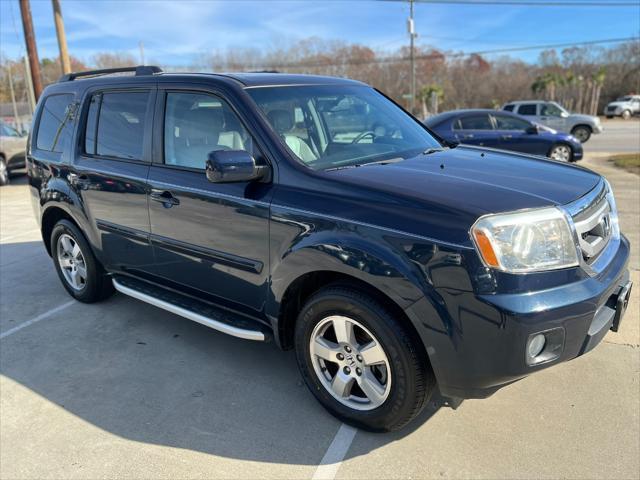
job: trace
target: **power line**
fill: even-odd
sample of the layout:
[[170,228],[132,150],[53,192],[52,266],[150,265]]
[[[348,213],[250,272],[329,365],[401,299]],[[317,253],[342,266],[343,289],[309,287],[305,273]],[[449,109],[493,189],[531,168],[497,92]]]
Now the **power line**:
[[[526,0],[522,1],[504,0],[506,1],[494,0],[413,0],[417,3],[434,4],[449,4],[472,5],[497,5],[520,6],[528,6],[569,7],[635,7],[640,8],[640,2],[634,1],[621,1],[609,2],[597,1],[593,2],[581,0],[580,2],[563,1],[553,0],[536,0],[532,1]],[[404,3],[408,0],[375,0],[378,1]]]
[[[618,43],[634,41],[640,41],[640,37],[628,37],[624,38],[617,38],[578,42],[567,43],[549,44],[526,46],[466,52],[443,53],[441,52],[419,55],[415,55],[415,60],[435,60],[445,58],[459,58],[476,55],[487,55],[499,53],[507,53],[521,51],[542,50],[549,49]],[[401,57],[391,56],[389,57],[383,57],[373,60],[357,60],[349,62],[338,63],[322,62],[295,62],[279,64],[267,64],[259,69],[280,69],[300,67],[322,67],[331,66],[354,65],[381,64],[411,61],[409,57]]]

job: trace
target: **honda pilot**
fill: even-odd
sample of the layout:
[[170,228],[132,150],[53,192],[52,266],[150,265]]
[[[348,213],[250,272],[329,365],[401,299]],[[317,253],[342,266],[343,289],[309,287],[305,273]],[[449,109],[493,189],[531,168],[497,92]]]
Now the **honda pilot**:
[[632,290],[627,269],[629,242],[620,231],[612,188],[602,176],[581,167],[538,157],[446,142],[380,92],[360,82],[338,78],[270,73],[208,74],[168,74],[153,66],[67,74],[46,89],[39,100],[26,153],[32,204],[46,248],[64,288],[79,302],[97,302],[116,291],[226,334],[252,341],[272,341],[282,349],[294,349],[302,378],[320,403],[344,422],[373,431],[398,430],[418,415],[437,389],[455,405],[463,398],[486,398],[507,384],[591,351],[610,330],[617,331]]

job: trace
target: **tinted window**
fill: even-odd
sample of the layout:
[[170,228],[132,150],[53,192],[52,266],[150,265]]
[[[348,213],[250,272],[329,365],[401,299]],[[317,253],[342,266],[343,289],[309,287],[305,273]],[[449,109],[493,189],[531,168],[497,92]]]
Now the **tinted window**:
[[96,129],[98,124],[97,120],[101,99],[101,95],[95,95],[91,97],[85,132],[85,153],[94,154],[96,153],[95,145],[96,146],[95,142],[97,130]]
[[503,115],[494,115],[496,122],[498,130],[525,130],[532,125],[528,122],[519,118]]
[[44,102],[37,133],[36,145],[37,149],[61,153],[66,141],[71,136],[72,112],[71,104],[73,100],[73,95],[68,94],[62,95],[53,95],[48,97]]
[[150,92],[122,92],[120,93],[102,93],[102,100],[99,109],[99,116],[97,132],[96,153],[98,155],[139,160],[143,155],[143,142],[146,111]]
[[204,169],[206,160],[209,152],[220,150],[245,150],[254,156],[252,139],[228,104],[219,98],[211,95],[191,93],[168,93],[166,99],[164,135],[165,164]]
[[520,105],[518,110],[518,114],[523,115],[527,115],[532,116],[536,115],[536,104],[523,104],[521,105]]
[[511,112],[514,110],[514,105],[508,105],[504,106],[503,110]]
[[493,128],[488,114],[483,114],[481,115],[476,115],[464,117],[459,120],[460,128],[464,130],[492,130]]

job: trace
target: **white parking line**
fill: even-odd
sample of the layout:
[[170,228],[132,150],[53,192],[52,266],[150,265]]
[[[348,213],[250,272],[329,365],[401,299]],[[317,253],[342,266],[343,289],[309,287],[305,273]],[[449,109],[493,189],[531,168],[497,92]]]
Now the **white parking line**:
[[76,303],[75,299],[68,302],[58,306],[38,316],[6,331],[0,334],[0,340],[1,340],[29,326],[46,319],[55,314],[63,310]]
[[342,424],[339,429],[314,474],[311,480],[332,480],[334,479],[351,444],[358,430],[348,425]]

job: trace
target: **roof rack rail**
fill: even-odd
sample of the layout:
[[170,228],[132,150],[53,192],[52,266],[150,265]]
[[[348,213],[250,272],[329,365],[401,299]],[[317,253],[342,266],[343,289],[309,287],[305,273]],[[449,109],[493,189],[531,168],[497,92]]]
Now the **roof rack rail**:
[[163,72],[163,70],[156,66],[136,66],[134,67],[126,67],[103,69],[78,72],[74,72],[63,75],[59,78],[58,82],[63,82],[72,81],[80,77],[106,75],[127,72],[135,72],[135,76],[145,76]]

